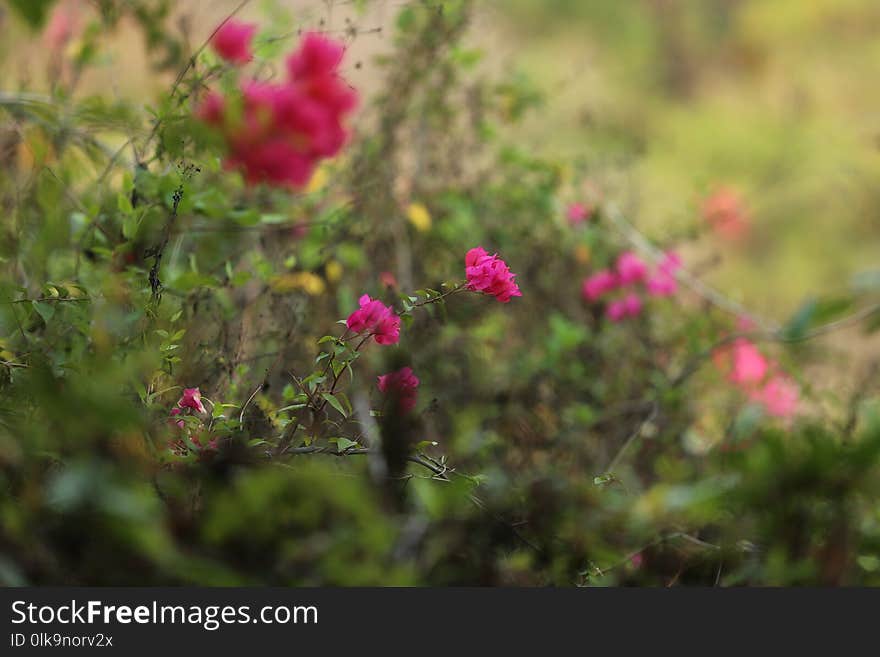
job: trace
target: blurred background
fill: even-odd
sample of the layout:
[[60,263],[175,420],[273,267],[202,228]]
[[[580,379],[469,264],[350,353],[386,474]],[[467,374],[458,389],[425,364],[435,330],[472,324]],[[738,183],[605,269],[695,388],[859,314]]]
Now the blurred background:
[[[4,218],[0,235],[0,466],[0,579],[8,584],[124,584],[833,585],[880,584],[880,405],[876,402],[880,141],[880,5],[870,0],[524,0],[468,2],[369,0],[8,0],[0,3],[0,145]],[[283,75],[283,59],[305,31],[318,31],[346,43],[341,73],[362,98],[345,153],[321,168],[304,191],[254,189],[220,166],[221,152],[192,114],[208,88],[233,88],[235,77],[204,44],[218,24],[231,14],[259,25],[249,75],[268,80]],[[377,477],[377,459],[305,454],[279,459],[281,435],[306,419],[291,410],[302,399],[298,384],[327,346],[316,345],[366,292],[391,304],[463,277],[464,252],[479,244],[503,255],[525,295],[507,305],[466,294],[414,313],[395,349],[371,348],[358,360],[343,417],[312,417],[303,451],[348,436],[369,452],[357,407],[376,408],[375,375],[410,364],[421,379],[418,416],[402,427],[378,427],[432,466],[409,463],[399,483]],[[680,255],[686,274],[672,299],[650,299],[633,322],[610,322],[602,304],[583,298],[581,285],[631,249],[649,262],[667,249]],[[761,358],[794,389],[798,412],[773,413],[731,383],[724,341],[751,330]],[[211,402],[212,449],[176,443],[167,417],[182,389],[197,386]],[[162,270],[166,288],[159,305],[147,282],[150,259],[178,190],[184,193]]]

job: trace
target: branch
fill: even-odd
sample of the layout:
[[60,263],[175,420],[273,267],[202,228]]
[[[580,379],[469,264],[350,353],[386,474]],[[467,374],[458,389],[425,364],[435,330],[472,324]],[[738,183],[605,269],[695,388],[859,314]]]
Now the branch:
[[[352,455],[367,455],[377,453],[376,450],[369,448],[350,448],[342,451],[334,450],[333,448],[321,446],[305,446],[301,447],[290,448],[285,451],[286,454],[322,454],[340,457]],[[449,480],[445,473],[452,472],[448,467],[435,465],[428,460],[418,455],[408,455],[405,460],[419,465],[431,471],[435,478],[446,481]]]
[[[680,267],[675,274],[676,279],[680,281],[698,295],[726,312],[746,319],[768,331],[778,331],[779,327],[773,322],[755,314],[738,302],[728,297],[721,292],[708,285],[685,269]],[[665,254],[655,246],[631,224],[624,219],[616,206],[608,203],[603,209],[604,215],[631,245],[649,256],[652,261],[656,263],[660,262]]]

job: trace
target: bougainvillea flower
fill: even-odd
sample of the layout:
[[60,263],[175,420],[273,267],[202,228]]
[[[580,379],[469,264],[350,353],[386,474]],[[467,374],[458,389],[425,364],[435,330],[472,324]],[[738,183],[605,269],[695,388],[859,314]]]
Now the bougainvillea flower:
[[639,296],[635,293],[631,293],[626,296],[611,302],[606,309],[606,315],[612,321],[619,322],[629,318],[637,316],[642,310],[642,302]]
[[766,384],[752,395],[753,400],[762,404],[766,412],[771,416],[784,419],[791,419],[798,411],[799,393],[797,385],[787,377],[783,375],[777,375],[770,378]]
[[392,289],[397,290],[399,286],[396,276],[392,272],[388,271],[382,271],[379,275],[379,279],[382,284],[386,287]]
[[181,397],[177,404],[181,408],[190,408],[202,414],[206,413],[206,410],[201,401],[201,396],[199,388],[185,388]]
[[647,266],[643,260],[633,252],[628,251],[621,254],[618,258],[616,265],[616,270],[621,284],[627,285],[642,281],[646,277],[648,270]]
[[739,241],[748,233],[750,221],[743,200],[737,192],[727,187],[720,187],[703,202],[702,215],[705,221],[710,224],[717,234],[724,239],[730,241]]
[[667,252],[659,264],[656,272],[647,280],[646,285],[649,295],[657,297],[672,296],[677,290],[676,272],[681,268],[681,259],[675,252]]
[[211,40],[211,46],[220,57],[231,64],[239,65],[247,63],[253,59],[253,54],[251,50],[251,43],[257,28],[255,24],[241,22],[234,19],[229,19],[217,30]]
[[[170,419],[171,422],[175,424],[179,428],[183,429],[185,426],[185,420],[181,419],[176,420]],[[171,409],[170,414],[172,417],[180,415],[182,412],[181,408],[177,407]]]
[[616,288],[618,284],[618,279],[614,272],[607,269],[603,269],[590,276],[583,282],[582,291],[583,297],[589,301],[595,301],[608,292]]
[[400,318],[391,307],[387,306],[378,300],[371,299],[367,293],[359,298],[359,308],[350,314],[346,323],[349,329],[358,334],[363,333],[371,333],[378,344],[385,345],[394,344],[399,341]]
[[401,412],[408,413],[415,408],[417,401],[417,390],[420,382],[410,367],[405,367],[399,370],[378,377],[378,386],[381,391],[392,398]]
[[57,52],[62,50],[78,31],[80,22],[76,0],[63,0],[53,8],[43,33],[44,42],[49,49]]
[[742,337],[734,342],[731,352],[731,367],[730,380],[735,383],[741,385],[757,384],[764,380],[769,369],[769,364],[767,360],[754,344]]
[[481,247],[475,247],[468,251],[465,258],[467,285],[468,289],[491,295],[503,303],[509,302],[512,297],[522,297],[521,291],[515,281],[515,275],[510,270],[507,264],[496,254],[490,255]]
[[583,203],[577,202],[569,205],[566,211],[566,217],[570,225],[574,226],[584,222],[586,220],[592,215],[592,209]]
[[346,115],[356,106],[357,95],[337,73],[336,69],[344,51],[341,45],[317,34],[306,34],[298,50],[288,59],[289,79],[279,82],[246,80],[241,83],[237,94],[224,97],[210,91],[196,107],[196,116],[219,131],[224,138],[227,150],[224,166],[228,169],[240,170],[248,183],[301,188],[308,184],[320,160],[336,155],[347,141],[348,133],[343,123]]

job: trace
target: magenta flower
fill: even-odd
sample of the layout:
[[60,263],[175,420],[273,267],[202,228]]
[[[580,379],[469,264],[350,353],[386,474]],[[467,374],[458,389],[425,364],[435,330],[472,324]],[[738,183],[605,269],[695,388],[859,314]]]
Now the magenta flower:
[[591,302],[595,301],[608,292],[614,290],[618,285],[618,278],[613,272],[607,269],[603,269],[590,276],[583,282],[582,291],[584,298]]
[[343,123],[345,116],[356,106],[357,94],[335,72],[343,53],[342,46],[319,35],[306,34],[298,50],[288,59],[289,79],[279,82],[242,81],[239,89],[240,97],[224,98],[210,91],[196,109],[196,116],[222,133],[228,152],[224,164],[225,168],[240,170],[249,184],[264,183],[277,186],[302,187],[309,181],[320,160],[336,155],[347,141],[348,133]]
[[735,341],[732,348],[732,364],[730,376],[731,381],[740,385],[748,385],[757,384],[763,381],[769,369],[768,361],[753,343],[742,338]]
[[378,386],[380,391],[390,396],[401,412],[408,413],[415,408],[417,401],[417,389],[420,383],[410,367],[405,367],[399,370],[378,377]]
[[234,19],[229,19],[218,29],[211,40],[211,44],[216,53],[223,59],[229,63],[237,65],[245,64],[253,59],[253,55],[251,51],[251,42],[258,26],[254,24],[241,22]]
[[465,258],[467,285],[468,289],[491,295],[503,303],[509,302],[512,297],[522,297],[521,291],[515,282],[515,275],[510,270],[507,264],[496,254],[490,255],[481,247],[475,247],[468,251]]
[[[182,419],[177,420],[169,419],[169,421],[175,424],[178,428],[183,429],[185,426],[185,421]],[[177,407],[171,408],[170,415],[172,417],[180,415],[182,412],[181,408]]]
[[592,209],[583,203],[577,202],[569,205],[566,211],[566,217],[570,225],[574,226],[586,221],[592,213]]
[[628,318],[634,317],[640,314],[643,305],[639,296],[635,293],[631,293],[620,299],[611,302],[606,309],[606,315],[611,321],[618,322]]
[[616,264],[616,268],[621,285],[627,285],[643,281],[647,273],[647,266],[643,260],[637,255],[630,251],[622,253],[619,257]]
[[667,252],[659,264],[656,272],[647,280],[646,285],[649,295],[657,297],[672,296],[677,290],[676,272],[681,268],[681,259],[675,252]]
[[799,401],[799,392],[796,384],[784,375],[775,375],[761,389],[752,394],[752,399],[763,405],[766,412],[771,416],[784,419],[790,419],[797,413]]
[[190,408],[202,414],[206,413],[206,410],[201,401],[201,395],[198,387],[194,388],[185,388],[181,397],[177,404],[181,408]]
[[360,297],[359,302],[360,307],[349,316],[346,323],[349,329],[357,334],[366,333],[373,335],[376,342],[381,345],[395,344],[399,341],[400,319],[391,307],[387,306],[378,300],[371,299],[367,293]]

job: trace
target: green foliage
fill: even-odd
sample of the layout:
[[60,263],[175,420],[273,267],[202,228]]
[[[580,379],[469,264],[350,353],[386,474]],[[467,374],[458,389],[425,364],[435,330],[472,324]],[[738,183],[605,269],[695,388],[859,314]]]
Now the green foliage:
[[[692,153],[648,155],[631,165],[648,133],[624,120],[595,128],[573,163],[522,138],[558,99],[543,81],[514,66],[495,73],[492,50],[474,37],[472,2],[405,3],[394,20],[392,50],[365,62],[379,89],[363,99],[355,139],[300,192],[249,185],[222,165],[222,143],[193,113],[207,88],[233,89],[242,73],[226,66],[192,34],[174,29],[173,2],[103,0],[90,9],[80,41],[35,91],[0,91],[0,227],[0,581],[5,584],[398,585],[880,584],[880,516],[877,512],[880,427],[874,389],[811,395],[834,357],[813,341],[840,325],[876,328],[876,277],[866,272],[845,293],[817,293],[782,325],[747,330],[786,369],[803,381],[804,413],[787,423],[731,387],[712,362],[738,329],[728,306],[696,283],[672,300],[651,300],[639,318],[616,325],[580,297],[581,280],[634,246],[622,203],[645,189],[608,183],[589,222],[568,226],[563,207],[592,183],[625,179],[642,167],[693,175]],[[636,71],[659,47],[642,9],[622,3],[554,4],[560,17],[583,14],[627,47],[622,69]],[[82,76],[112,61],[112,34],[142,38],[157,76],[137,98],[77,86]],[[505,304],[466,289],[463,255],[477,244],[503,255],[524,295]],[[279,72],[301,22],[268,2],[252,66],[267,78]],[[401,341],[390,347],[348,330],[345,320],[365,292],[391,306],[401,319]],[[375,377],[410,365],[421,380],[416,412],[402,415],[377,388]],[[736,135],[728,138],[768,176],[780,162]],[[41,25],[48,3],[12,3],[32,25]],[[673,113],[659,130],[672,142],[687,121]],[[655,233],[665,249],[689,233],[677,228]],[[184,390],[197,387],[205,413],[182,404]],[[715,126],[690,123],[700,142]],[[369,15],[371,2],[360,2],[353,16]],[[351,21],[347,36],[368,39]]]

